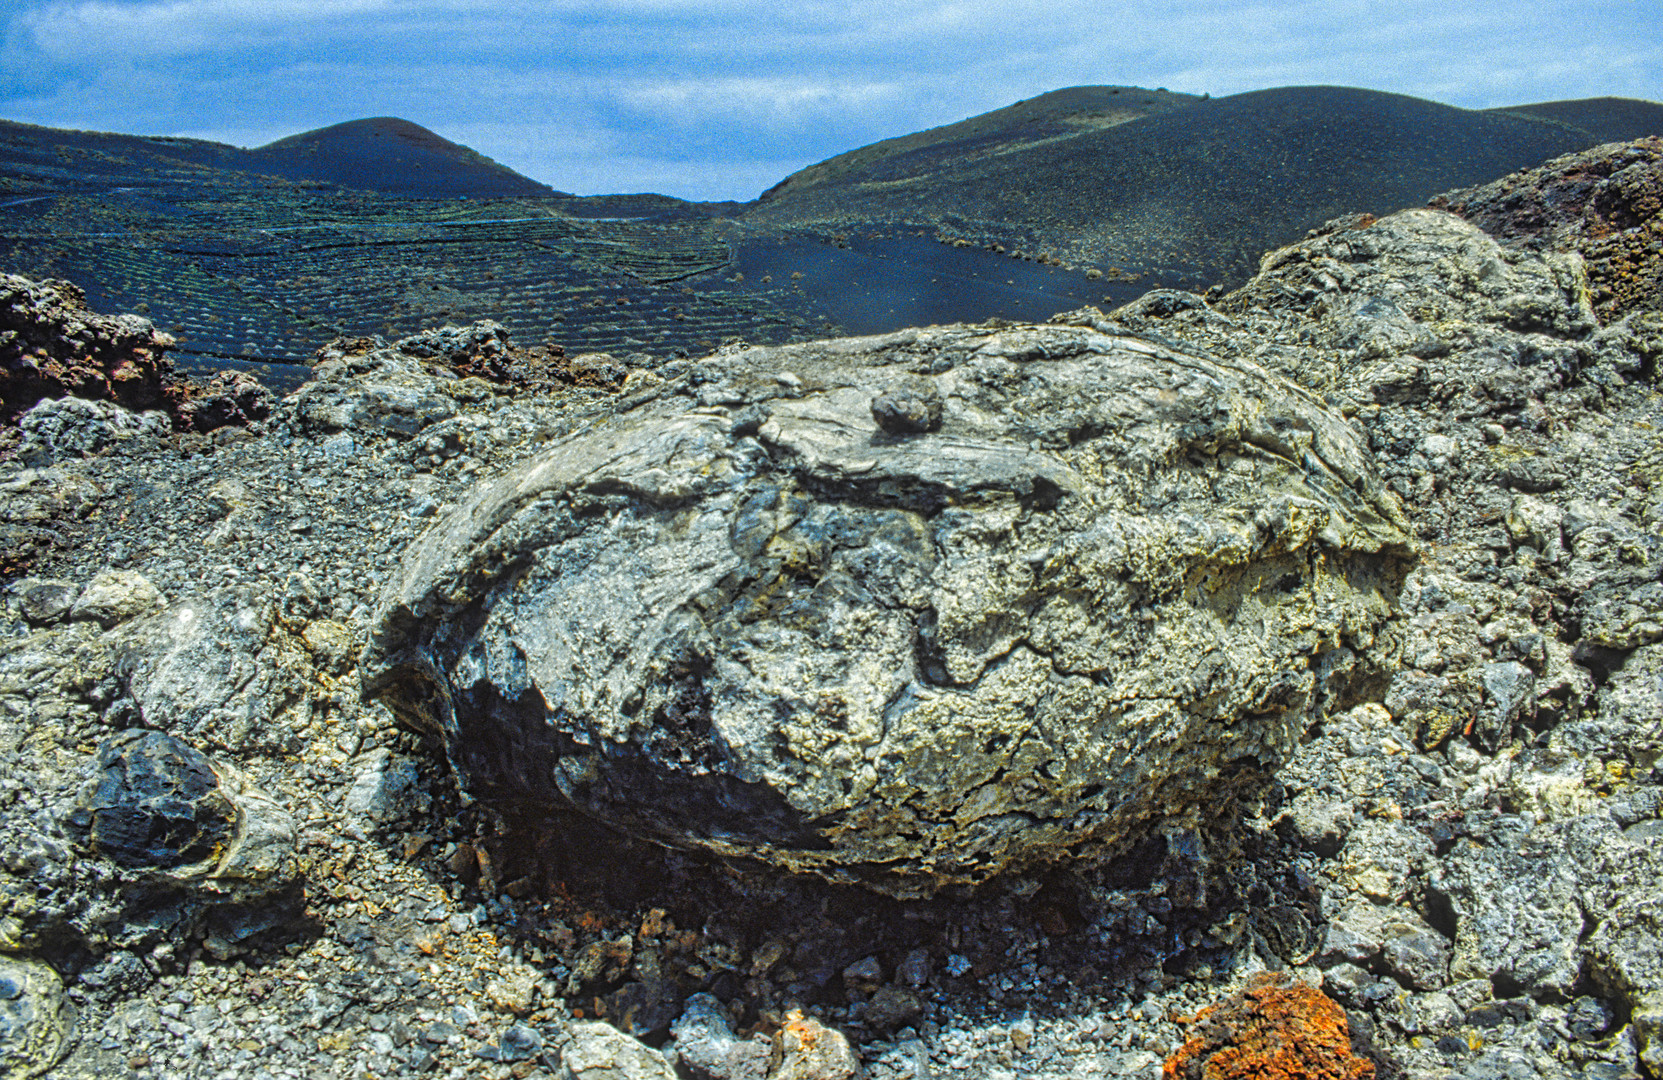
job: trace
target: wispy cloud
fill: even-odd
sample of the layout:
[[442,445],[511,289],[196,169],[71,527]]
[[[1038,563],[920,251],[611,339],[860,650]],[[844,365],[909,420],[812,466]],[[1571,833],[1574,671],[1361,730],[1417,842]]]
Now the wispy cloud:
[[1505,0],[1450,5],[1446,0],[1289,0],[1281,3],[1167,0],[1116,10],[1093,0],[767,0],[16,0],[0,26],[0,116],[38,123],[151,133],[188,133],[253,143],[363,115],[399,115],[433,128],[536,178],[568,190],[655,189],[693,197],[751,197],[792,169],[870,141],[954,120],[1059,87],[1087,83],[1137,84],[1218,95],[1287,84],[1361,85],[1473,107],[1602,94],[1659,98],[1663,56],[1649,0],[1549,0],[1527,7]]

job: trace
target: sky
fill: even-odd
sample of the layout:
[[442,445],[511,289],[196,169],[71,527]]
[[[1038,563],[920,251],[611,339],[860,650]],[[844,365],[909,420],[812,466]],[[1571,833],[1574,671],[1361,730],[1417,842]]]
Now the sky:
[[801,167],[871,142],[951,122],[1062,87],[1086,84],[1133,85],[1217,96],[1286,85],[1347,85],[1414,95],[1469,109],[1603,95],[1663,100],[1663,0],[1219,0],[1112,5],[1099,0],[199,0],[6,0],[0,7],[0,118],[58,127],[205,138],[247,147],[362,116],[396,116],[416,122],[557,189],[583,194],[653,191],[694,199],[749,199]]

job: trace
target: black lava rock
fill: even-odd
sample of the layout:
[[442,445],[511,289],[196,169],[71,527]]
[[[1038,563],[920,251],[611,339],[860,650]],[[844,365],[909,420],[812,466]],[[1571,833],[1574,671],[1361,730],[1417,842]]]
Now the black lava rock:
[[86,808],[92,845],[103,855],[122,867],[166,870],[203,861],[222,850],[234,833],[235,812],[206,756],[174,737],[155,731],[131,730],[117,734],[102,745],[99,752],[99,778]]

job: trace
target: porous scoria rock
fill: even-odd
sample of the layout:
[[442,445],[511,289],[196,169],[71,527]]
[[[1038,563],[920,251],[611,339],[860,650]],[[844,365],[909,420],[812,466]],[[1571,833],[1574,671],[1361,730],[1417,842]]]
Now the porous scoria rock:
[[78,397],[113,401],[133,410],[170,409],[186,397],[185,380],[174,375],[164,352],[173,342],[138,315],[103,316],[90,311],[81,290],[70,282],[53,280],[38,282],[16,275],[0,274],[0,422],[9,422],[44,398]]
[[1519,171],[1492,183],[1442,194],[1430,203],[1469,220],[1505,243],[1579,251],[1586,263],[1589,288],[1596,312],[1607,321],[1633,310],[1663,310],[1663,138],[1651,136],[1629,143],[1609,144],[1557,158],[1538,167]]
[[1310,985],[1267,973],[1244,990],[1208,1008],[1196,1018],[1194,1033],[1164,1065],[1163,1080],[1361,1080],[1373,1080],[1377,1072],[1372,1062],[1353,1053],[1346,1013],[1332,1000]]
[[[1011,866],[1124,845],[1152,820],[1215,819],[1286,757],[1309,722],[1377,685],[1376,640],[1410,557],[1396,503],[1376,482],[1356,430],[1304,392],[1247,361],[1228,362],[1083,328],[953,328],[719,355],[687,380],[688,397],[666,395],[562,443],[481,487],[416,545],[380,604],[363,665],[365,691],[440,737],[469,790],[530,812],[564,801],[639,834],[910,893],[981,879]],[[872,403],[900,393],[940,397],[939,431],[880,431]]]

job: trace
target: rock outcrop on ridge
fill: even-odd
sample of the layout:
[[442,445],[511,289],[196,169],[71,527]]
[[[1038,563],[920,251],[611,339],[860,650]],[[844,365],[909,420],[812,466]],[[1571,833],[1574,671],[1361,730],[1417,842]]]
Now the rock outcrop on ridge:
[[[920,330],[912,342],[1074,342],[1067,357],[971,360],[934,372],[922,352],[847,368],[764,365],[744,350],[539,393],[514,391],[380,341],[329,350],[312,381],[239,438],[216,441],[125,415],[97,449],[50,437],[0,467],[0,520],[41,539],[24,578],[10,566],[0,612],[0,1067],[15,1075],[120,1076],[598,1075],[627,1065],[694,1076],[846,1076],[856,1056],[869,1080],[960,1074],[1156,1076],[1170,1054],[1175,1072],[1226,1053],[1256,1021],[1230,1008],[1182,1023],[1272,968],[1343,1007],[1351,1050],[1380,1076],[1607,1080],[1663,1076],[1663,816],[1663,469],[1658,316],[1637,300],[1599,306],[1581,241],[1505,242],[1446,212],[1341,220],[1268,257],[1250,285],[1224,297],[1162,292],[1114,312],[1081,311],[1052,326]],[[490,773],[361,696],[366,656],[388,672],[395,639],[428,652],[466,635],[442,605],[399,630],[377,604],[404,595],[406,552],[441,552],[455,525],[558,447],[638,436],[641,416],[702,432],[728,463],[687,489],[688,536],[722,489],[774,476],[817,498],[769,536],[792,538],[827,514],[917,513],[902,500],[825,499],[860,482],[836,440],[746,458],[746,441],[788,435],[843,384],[859,392],[827,416],[893,455],[954,434],[974,400],[952,384],[977,368],[1052,373],[1123,357],[1144,376],[1276,387],[1267,416],[1304,416],[1330,447],[1350,445],[1397,500],[1419,553],[1351,677],[1239,821],[1174,823],[1106,862],[1070,860],[905,902],[806,875],[635,842],[575,814],[529,819],[509,786],[457,789]],[[811,547],[757,607],[785,634],[837,634],[834,618],[785,625],[770,599],[837,614],[850,558],[870,534],[852,528]],[[1389,500],[1344,480],[1314,436],[1310,475],[1260,458],[1275,483],[1299,483],[1359,521]],[[1129,521],[1134,495],[1208,476],[1219,497],[1192,503],[1222,522],[1236,488],[1201,454],[1100,505]],[[1024,496],[992,486],[973,510],[1007,500],[1012,520],[1057,521],[1082,501],[1059,483]],[[1333,1012],[1301,989],[1311,1009],[1279,1046],[1323,1045],[1348,1070]],[[949,680],[982,653],[913,652],[925,695],[969,694]],[[1062,477],[1113,431],[1108,423],[1070,446],[1015,445]],[[576,539],[671,469],[589,496],[605,512],[571,520]],[[510,590],[454,578],[458,609],[502,617]],[[1302,547],[1262,559],[1368,560],[1313,534]],[[1064,409],[978,418],[1015,427],[1057,423]],[[1043,390],[1016,378],[977,392],[1015,403]],[[1145,596],[1159,628],[1186,592]],[[735,415],[728,396],[766,398],[767,414]],[[636,551],[623,542],[597,547],[595,565]],[[976,590],[1008,589],[1011,578],[985,574]],[[698,717],[697,693],[665,707]],[[817,345],[809,357],[871,346]],[[935,511],[967,519],[966,499]]]
[[1441,195],[1430,204],[1464,217],[1503,242],[1532,249],[1577,252],[1584,260],[1593,307],[1603,320],[1636,310],[1663,311],[1663,137],[1653,136],[1630,143],[1601,147],[1555,159],[1540,167],[1520,171],[1492,183]]
[[[1126,849],[1150,823],[1192,824],[1255,792],[1313,722],[1385,685],[1376,642],[1409,560],[1404,521],[1372,471],[1356,431],[1309,395],[1248,361],[1222,362],[1127,335],[1058,326],[991,331],[955,328],[720,355],[701,365],[697,386],[558,443],[480,489],[414,546],[379,608],[363,670],[366,688],[410,723],[440,736],[469,789],[528,807],[567,802],[641,835],[910,893],[1034,863]],[[894,411],[906,396],[938,404]]]
[[10,423],[40,400],[74,396],[82,399],[112,401],[133,412],[174,408],[185,396],[185,380],[171,377],[173,368],[164,355],[172,340],[156,331],[150,322],[136,315],[104,316],[87,309],[83,292],[71,283],[59,281],[37,282],[11,274],[0,275],[0,421]]

